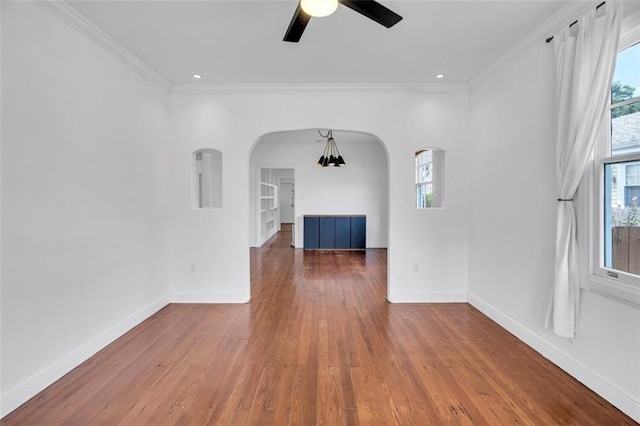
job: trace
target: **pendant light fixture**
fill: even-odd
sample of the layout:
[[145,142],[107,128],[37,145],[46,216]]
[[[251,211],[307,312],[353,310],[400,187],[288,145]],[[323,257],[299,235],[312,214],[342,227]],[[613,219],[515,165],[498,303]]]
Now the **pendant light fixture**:
[[327,135],[323,135],[318,129],[318,132],[322,138],[328,139],[323,153],[317,163],[321,167],[336,167],[347,166],[343,158],[340,154],[336,144],[335,140],[332,135],[332,130],[328,130]]

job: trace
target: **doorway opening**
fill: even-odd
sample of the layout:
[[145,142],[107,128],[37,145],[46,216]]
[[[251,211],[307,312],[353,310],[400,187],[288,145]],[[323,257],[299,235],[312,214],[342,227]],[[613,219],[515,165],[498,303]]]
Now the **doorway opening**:
[[[352,265],[353,271],[345,266],[340,269],[345,275],[336,275],[336,279],[341,279],[350,274],[357,275],[362,268],[376,259],[386,258],[389,206],[389,180],[388,153],[382,141],[374,135],[362,132],[332,129],[333,135],[346,164],[339,167],[318,167],[318,160],[325,150],[326,140],[318,136],[318,128],[267,133],[263,135],[256,141],[250,156],[250,203],[251,212],[250,219],[252,296],[255,292],[254,280],[265,267],[265,262],[275,261],[281,255],[283,264],[290,262],[296,271],[295,279],[303,282],[314,277],[325,266],[351,259],[343,265]],[[305,250],[304,216],[365,217],[366,247],[364,251],[336,250],[332,251]],[[291,228],[291,246],[296,249],[288,255],[276,250],[285,248],[283,238],[287,238]],[[385,272],[378,284],[384,287],[382,294],[387,292],[386,266]],[[327,260],[334,256],[334,262]],[[294,286],[300,283],[292,282]]]
[[256,206],[256,234],[254,247],[260,247],[284,229],[292,234],[290,241],[293,248],[295,235],[294,227],[295,217],[295,172],[293,168],[279,168],[258,166],[254,205]]

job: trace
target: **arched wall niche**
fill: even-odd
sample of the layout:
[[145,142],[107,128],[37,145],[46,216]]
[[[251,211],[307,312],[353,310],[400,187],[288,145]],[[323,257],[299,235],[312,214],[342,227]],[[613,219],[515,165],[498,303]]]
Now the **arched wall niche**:
[[193,193],[192,197],[193,203],[193,208],[202,210],[222,208],[223,204],[222,181],[222,168],[223,164],[222,156],[222,152],[216,149],[208,148],[202,148],[192,152],[193,162]]

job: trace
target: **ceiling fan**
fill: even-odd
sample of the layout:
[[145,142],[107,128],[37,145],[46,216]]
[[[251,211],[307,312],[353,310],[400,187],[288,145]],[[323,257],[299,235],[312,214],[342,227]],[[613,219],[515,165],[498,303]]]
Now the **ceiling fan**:
[[[329,15],[334,12],[339,3],[388,28],[392,27],[402,19],[402,17],[376,1],[372,0],[300,0],[298,4],[283,40],[289,42],[298,42],[312,16],[320,17]],[[309,7],[309,3],[319,6],[321,10],[315,11]]]

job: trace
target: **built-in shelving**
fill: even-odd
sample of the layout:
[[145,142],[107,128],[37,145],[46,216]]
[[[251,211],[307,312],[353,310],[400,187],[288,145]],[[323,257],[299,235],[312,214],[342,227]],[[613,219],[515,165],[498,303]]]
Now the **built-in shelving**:
[[276,231],[276,218],[278,214],[278,210],[279,206],[278,201],[278,187],[274,183],[270,183],[269,175],[262,175],[262,179],[259,183],[260,189],[260,214],[261,236],[266,239]]

